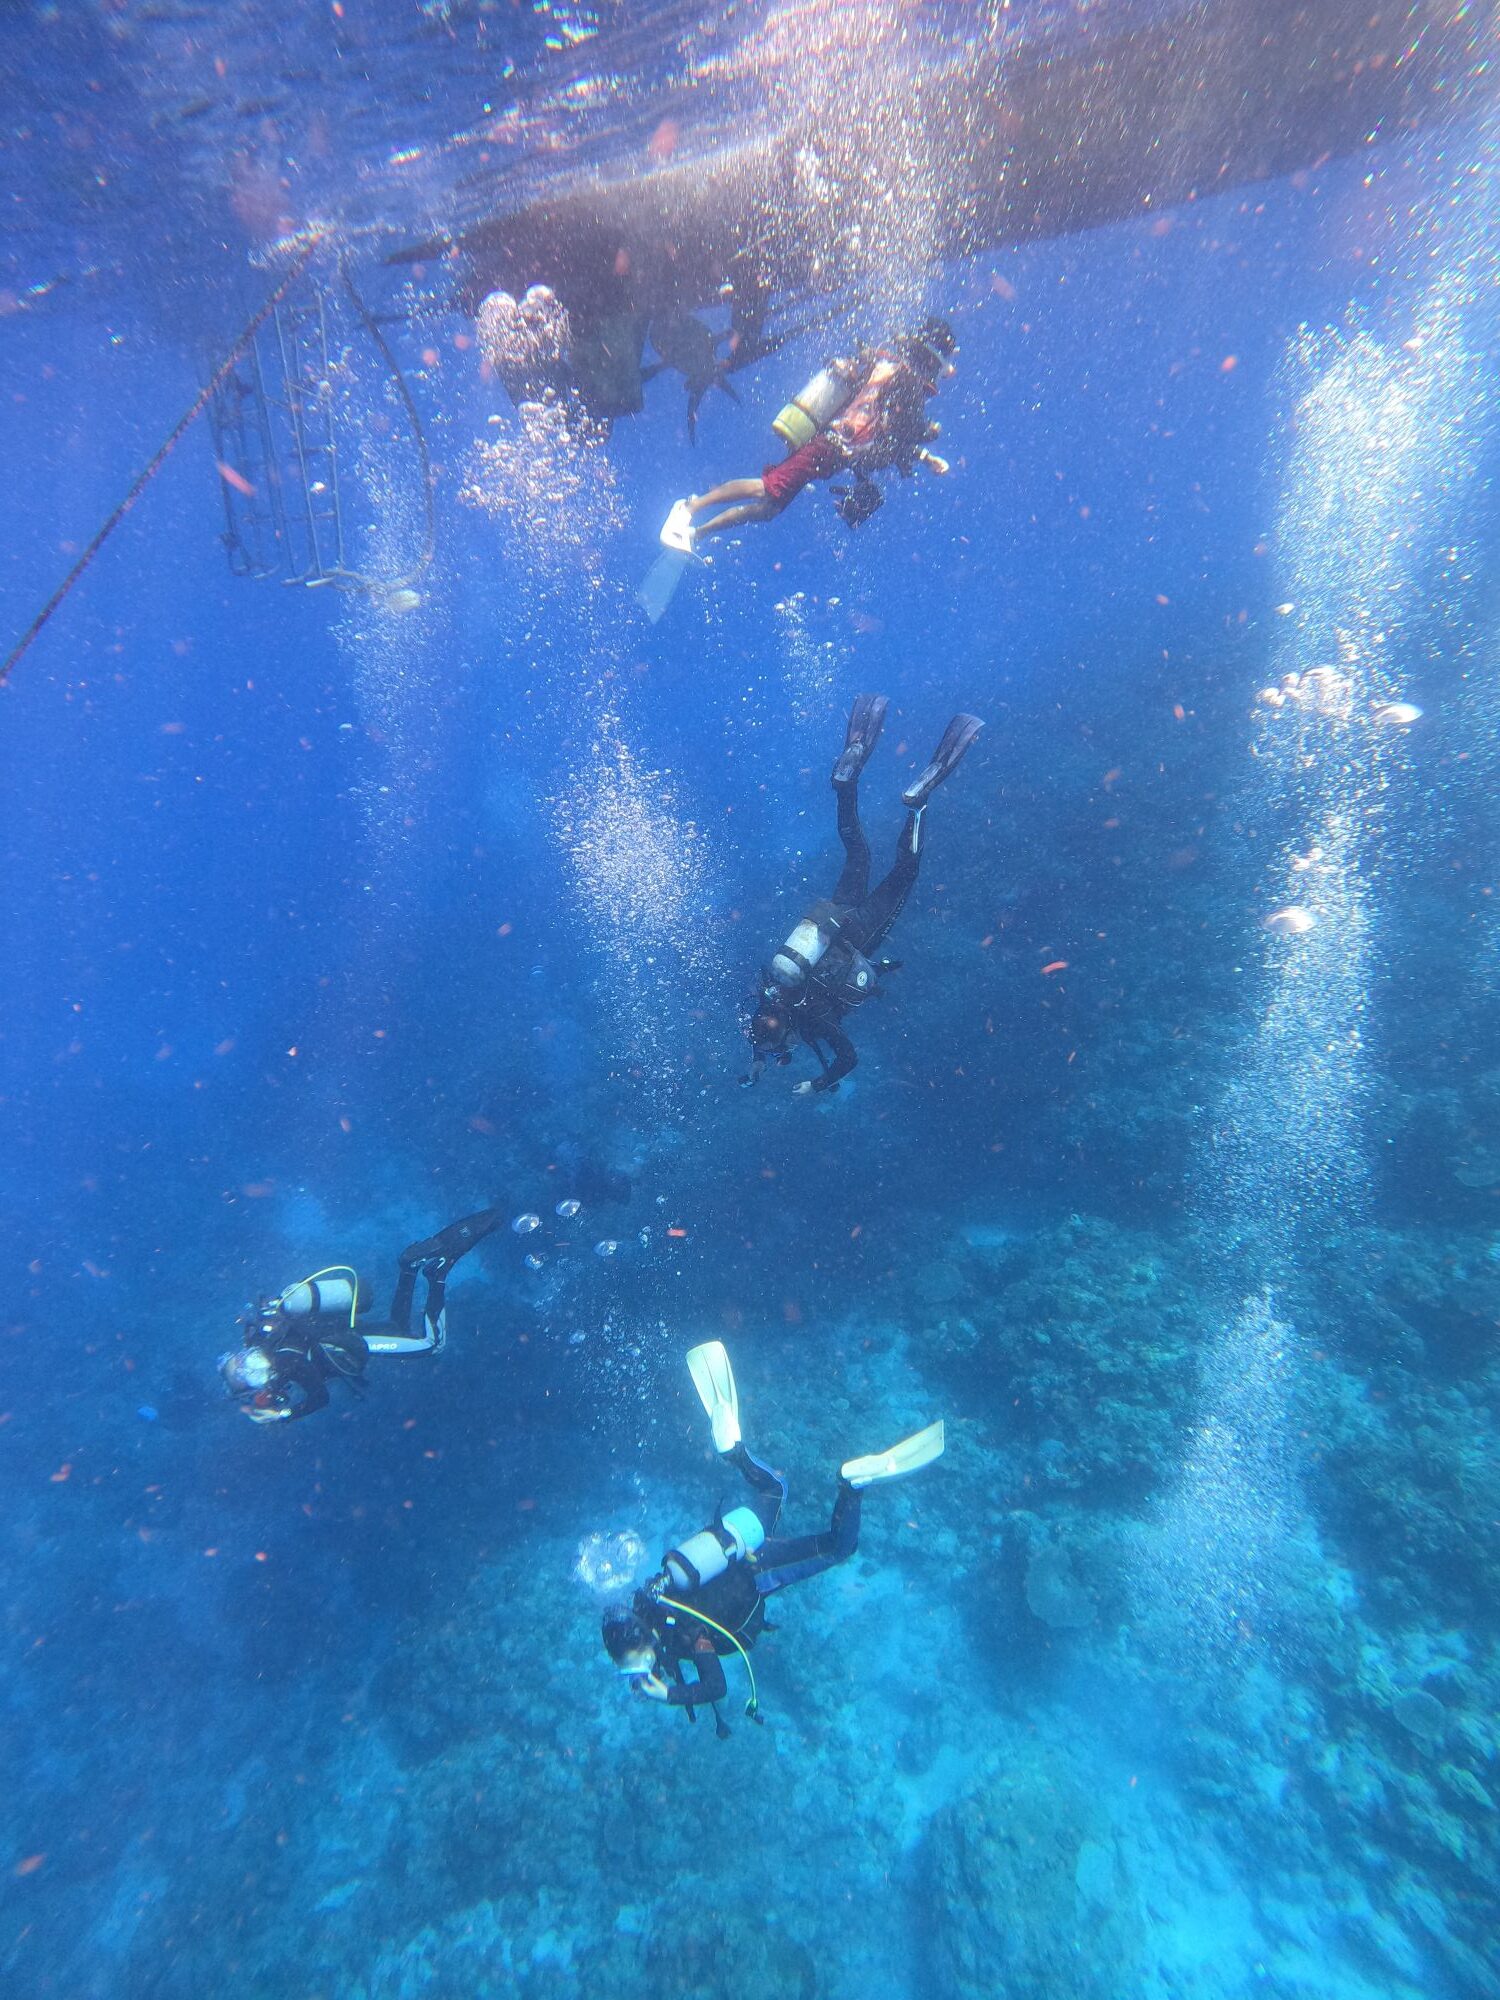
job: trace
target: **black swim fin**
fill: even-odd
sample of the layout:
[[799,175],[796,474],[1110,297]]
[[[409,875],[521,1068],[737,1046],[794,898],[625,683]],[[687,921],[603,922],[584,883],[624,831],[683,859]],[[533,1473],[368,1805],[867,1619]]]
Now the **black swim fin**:
[[949,724],[930,762],[914,781],[902,793],[903,802],[910,810],[918,810],[926,805],[931,795],[956,769],[984,726],[981,720],[969,714],[959,713]]
[[857,778],[876,746],[882,730],[889,699],[881,695],[861,694],[855,699],[849,718],[845,747],[832,771],[832,783],[836,786],[847,784]]

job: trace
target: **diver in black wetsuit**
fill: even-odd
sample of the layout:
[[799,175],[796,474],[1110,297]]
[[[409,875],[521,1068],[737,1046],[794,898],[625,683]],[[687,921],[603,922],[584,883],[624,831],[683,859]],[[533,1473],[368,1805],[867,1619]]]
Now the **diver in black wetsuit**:
[[793,1035],[814,1052],[822,1069],[819,1078],[796,1084],[794,1094],[834,1091],[857,1064],[857,1053],[841,1025],[844,1017],[880,990],[879,974],[898,969],[900,961],[874,958],[902,909],[920,869],[923,812],[933,792],[956,768],[984,725],[967,713],[953,717],[930,763],[902,795],[908,812],[891,871],[872,891],[869,887],[871,852],[858,815],[858,779],[881,734],[888,700],[883,696],[860,695],[851,710],[845,748],[831,773],[846,861],[831,898],[814,905],[767,964],[749,1024],[752,1058],[745,1086],[756,1083],[769,1055],[784,1064],[791,1060]]
[[[806,1580],[852,1557],[858,1545],[863,1488],[911,1474],[940,1456],[945,1445],[942,1419],[880,1454],[849,1460],[841,1468],[830,1526],[821,1533],[788,1538],[776,1534],[787,1492],[786,1479],[753,1457],[740,1435],[737,1392],[727,1351],[715,1340],[690,1351],[687,1364],[711,1422],[714,1446],[724,1464],[735,1466],[751,1489],[751,1499],[666,1553],[660,1573],[628,1603],[609,1607],[602,1620],[603,1644],[638,1696],[686,1709],[694,1720],[698,1705],[716,1706],[728,1690],[719,1657],[738,1651],[752,1675],[746,1714],[760,1720],[749,1650],[766,1626],[764,1599],[789,1585]],[[714,1708],[718,1736],[729,1733]]]
[[[400,1256],[396,1288],[388,1320],[357,1327],[358,1278],[351,1266],[332,1266],[264,1301],[245,1315],[243,1345],[220,1358],[220,1371],[227,1389],[251,1420],[261,1423],[296,1420],[311,1415],[329,1403],[329,1382],[340,1378],[359,1391],[371,1355],[436,1353],[446,1343],[445,1282],[455,1263],[471,1248],[503,1223],[503,1211],[493,1208],[451,1224],[434,1237],[408,1247]],[[417,1276],[426,1282],[421,1332],[411,1329]]]

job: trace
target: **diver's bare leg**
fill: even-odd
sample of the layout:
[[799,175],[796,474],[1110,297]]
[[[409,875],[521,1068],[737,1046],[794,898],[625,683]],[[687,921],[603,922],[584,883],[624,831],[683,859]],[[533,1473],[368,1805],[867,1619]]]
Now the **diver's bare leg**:
[[688,508],[695,514],[709,507],[765,498],[764,481],[758,477],[736,479],[721,483],[702,496],[689,496]]
[[712,535],[749,523],[760,523],[774,518],[780,509],[769,500],[763,499],[731,507],[695,529],[695,540],[701,541]]

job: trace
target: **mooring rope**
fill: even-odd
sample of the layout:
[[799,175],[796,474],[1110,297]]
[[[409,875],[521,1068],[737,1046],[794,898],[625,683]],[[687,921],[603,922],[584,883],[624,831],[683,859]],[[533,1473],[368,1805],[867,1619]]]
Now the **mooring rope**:
[[302,274],[322,239],[316,233],[268,297],[242,330],[212,376],[102,525],[0,666],[0,689],[8,683],[10,673],[72,590],[111,533],[132,507],[180,440],[218,391],[249,341]]

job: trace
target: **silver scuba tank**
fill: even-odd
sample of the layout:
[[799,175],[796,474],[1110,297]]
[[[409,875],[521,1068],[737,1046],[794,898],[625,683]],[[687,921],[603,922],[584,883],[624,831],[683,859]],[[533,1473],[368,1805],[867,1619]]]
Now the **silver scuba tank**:
[[732,1562],[742,1560],[763,1546],[766,1532],[758,1516],[748,1507],[739,1507],[722,1516],[718,1528],[705,1528],[665,1554],[663,1568],[675,1589],[689,1591],[698,1588],[724,1573]]
[[831,936],[814,918],[808,917],[800,921],[783,946],[769,961],[768,970],[778,983],[792,992],[799,988],[827,951]]
[[346,1319],[350,1317],[355,1301],[354,1287],[346,1276],[303,1280],[283,1293],[280,1302],[281,1311],[289,1317],[315,1316],[336,1314]]
[[772,429],[794,450],[807,443],[837,417],[851,400],[859,378],[859,363],[845,358],[836,358],[821,368],[781,410],[773,421]]

